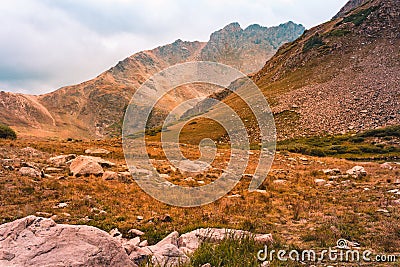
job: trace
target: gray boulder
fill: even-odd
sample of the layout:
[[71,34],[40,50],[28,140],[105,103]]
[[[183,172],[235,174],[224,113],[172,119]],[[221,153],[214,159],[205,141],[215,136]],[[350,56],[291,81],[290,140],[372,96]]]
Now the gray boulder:
[[365,169],[363,168],[365,167],[360,166],[357,166],[353,167],[353,168],[346,171],[346,174],[356,177],[362,177],[367,175],[367,173]]
[[97,160],[93,159],[93,157],[81,156],[79,156],[71,162],[70,168],[70,172],[75,176],[83,176],[94,175],[99,176],[103,174],[104,172],[102,167],[98,162]]
[[90,226],[83,226],[56,224],[53,220],[33,216],[29,216],[6,224],[0,225],[0,266],[41,266],[39,267],[62,266],[80,267],[87,266],[136,266],[130,259],[120,244],[104,231]]

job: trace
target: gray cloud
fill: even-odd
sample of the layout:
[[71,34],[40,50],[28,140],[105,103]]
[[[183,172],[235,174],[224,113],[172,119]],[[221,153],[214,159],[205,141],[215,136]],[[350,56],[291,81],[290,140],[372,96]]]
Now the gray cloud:
[[311,27],[329,19],[345,4],[346,0],[325,1],[315,0],[217,0],[188,1],[184,0],[65,0],[4,0],[0,6],[0,79],[0,89],[9,91],[31,93],[37,94],[51,91],[65,85],[77,83],[94,77],[126,57],[136,52],[172,42],[177,39],[207,41],[210,33],[235,20],[245,27],[254,23],[266,26],[273,26],[290,20]]

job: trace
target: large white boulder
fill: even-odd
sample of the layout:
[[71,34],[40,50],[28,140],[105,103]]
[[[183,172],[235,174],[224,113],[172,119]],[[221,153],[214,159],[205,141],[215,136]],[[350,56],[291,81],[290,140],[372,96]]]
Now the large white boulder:
[[70,225],[56,224],[53,220],[33,216],[29,216],[0,226],[0,266],[29,266],[33,267],[38,266],[42,267],[59,266],[83,267],[84,266],[136,266],[129,258],[125,251],[119,243],[107,233],[99,229],[89,226],[79,225]]

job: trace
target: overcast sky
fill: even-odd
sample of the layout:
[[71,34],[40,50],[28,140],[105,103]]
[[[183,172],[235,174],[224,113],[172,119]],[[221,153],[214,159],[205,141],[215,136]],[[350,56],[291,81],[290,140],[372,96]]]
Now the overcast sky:
[[126,57],[136,52],[172,42],[177,39],[207,41],[211,33],[232,22],[239,22],[242,28],[255,23],[265,26],[275,26],[290,20],[309,28],[330,19],[348,1],[345,0],[194,0],[2,0],[0,6],[0,90],[36,94],[49,92],[63,86],[78,83],[93,78]]

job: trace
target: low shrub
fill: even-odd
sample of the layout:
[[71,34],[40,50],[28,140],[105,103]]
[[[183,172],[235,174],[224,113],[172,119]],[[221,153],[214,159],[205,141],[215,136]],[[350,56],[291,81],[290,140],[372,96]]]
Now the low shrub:
[[319,47],[325,44],[323,41],[322,37],[318,34],[316,34],[309,38],[304,45],[303,50],[303,52],[306,52],[314,48]]
[[15,132],[15,131],[8,126],[3,124],[0,124],[0,138],[5,139],[10,139],[14,140],[18,137],[17,136]]

